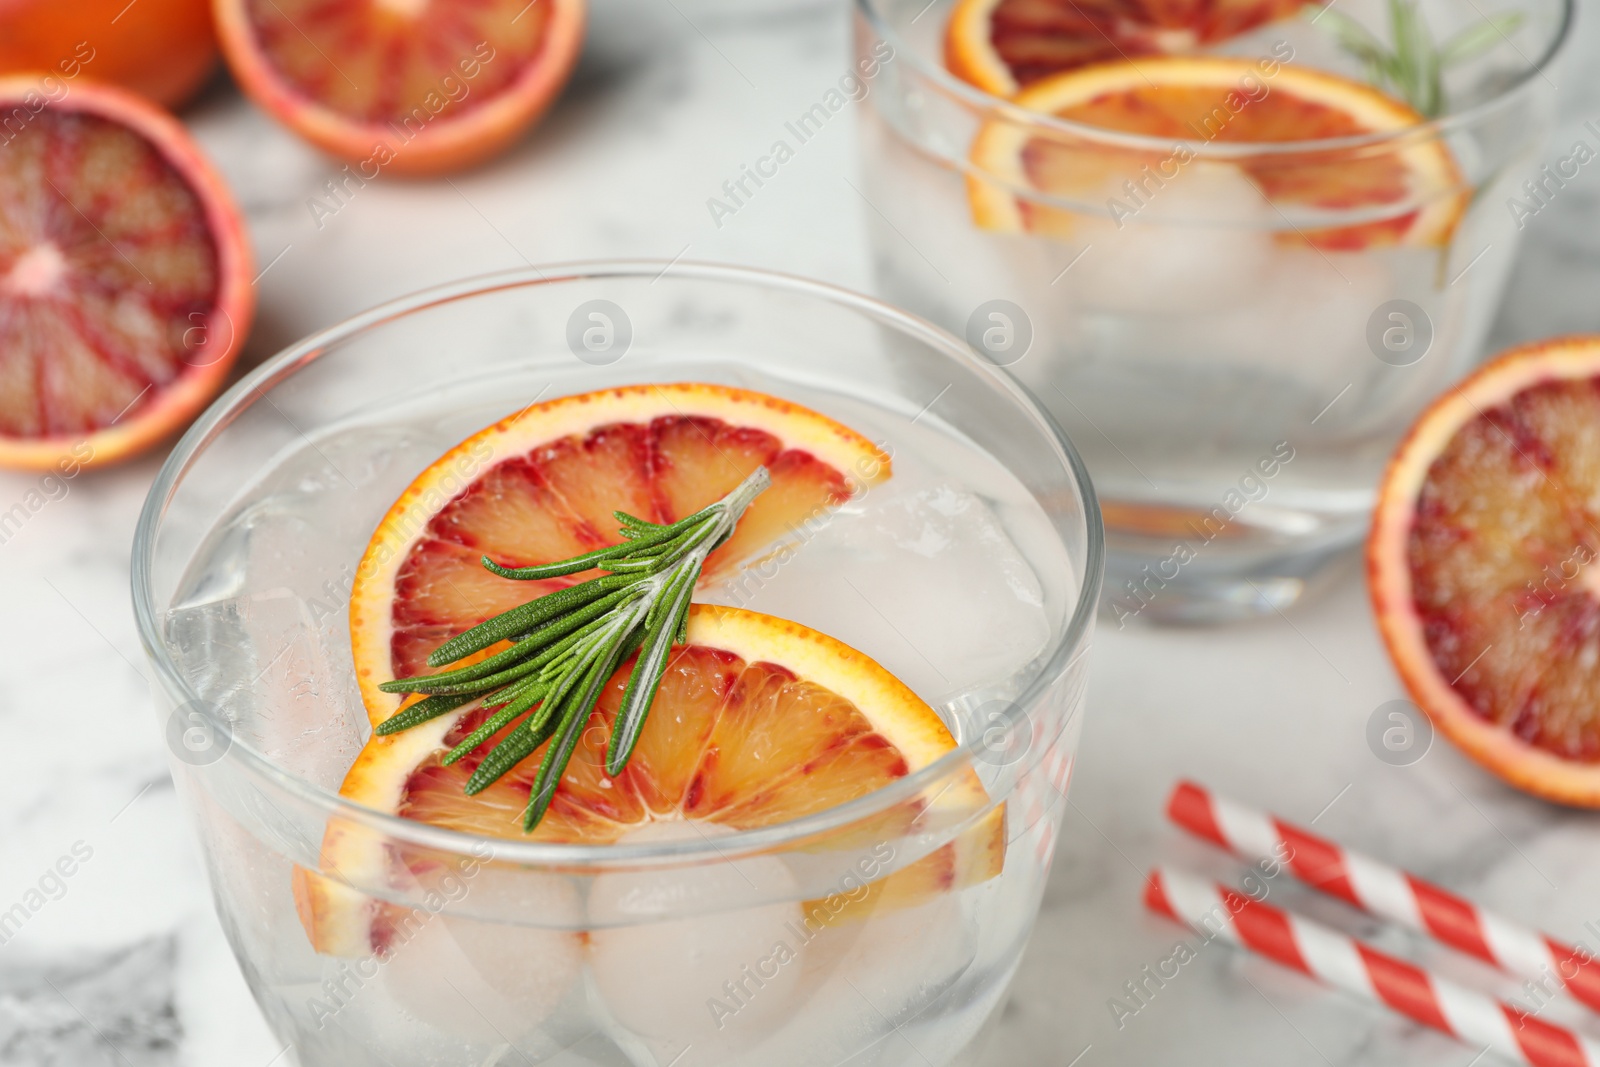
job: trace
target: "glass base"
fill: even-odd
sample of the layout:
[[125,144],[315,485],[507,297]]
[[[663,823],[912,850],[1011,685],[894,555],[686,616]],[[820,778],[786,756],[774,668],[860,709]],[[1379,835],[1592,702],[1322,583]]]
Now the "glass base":
[[1224,554],[1197,553],[1185,560],[1170,542],[1153,543],[1145,538],[1120,538],[1108,530],[1105,591],[1101,603],[1101,617],[1120,630],[1135,625],[1202,625],[1242,621],[1283,611],[1331,583],[1340,563],[1363,538],[1364,525],[1318,541],[1315,545],[1279,546],[1252,551],[1244,546]]

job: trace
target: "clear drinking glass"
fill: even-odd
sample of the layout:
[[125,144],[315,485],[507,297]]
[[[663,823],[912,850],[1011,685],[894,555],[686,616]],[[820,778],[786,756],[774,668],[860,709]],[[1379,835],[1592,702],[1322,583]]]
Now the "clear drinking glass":
[[[599,263],[531,269],[457,283],[382,306],[287,349],[250,374],[193,426],[159,473],[133,547],[134,601],[178,785],[195,818],[220,918],[249,984],[271,1026],[306,1067],[458,1065],[528,1062],[574,1065],[915,1065],[962,1063],[1013,974],[1037,911],[1078,743],[1088,643],[1099,593],[1102,543],[1094,495],[1067,438],[1021,388],[950,335],[885,305],[817,283],[741,269],[664,263]],[[748,583],[706,586],[698,597],[774,610],[852,643],[904,678],[945,717],[961,746],[937,763],[849,804],[768,828],[604,847],[474,837],[359,807],[336,793],[368,730],[351,669],[345,604],[358,554],[391,500],[446,447],[535,400],[621,383],[708,380],[773,392],[849,422],[893,452],[895,477],[839,511],[843,531],[903,525],[864,544],[825,526],[787,564]],[[917,896],[890,892],[900,871],[1003,839],[1003,863],[983,877]],[[371,924],[314,952],[297,911],[312,884],[356,902]],[[326,834],[356,835],[378,859],[354,870],[322,863]],[[620,976],[591,955],[600,936],[629,945],[636,968]],[[938,798],[976,774],[986,799],[954,810]],[[856,584],[862,598],[840,603],[839,579]]]
[[[1105,611],[1117,620],[1211,621],[1267,612],[1292,603],[1365,528],[1381,466],[1412,417],[1479,356],[1526,220],[1566,186],[1587,157],[1578,150],[1540,155],[1555,118],[1553,67],[1573,16],[1571,0],[1507,0],[1493,5],[1424,0],[1414,4],[1440,41],[1505,14],[1486,51],[1444,71],[1445,113],[1383,133],[1244,144],[1219,134],[1232,115],[1284,86],[1283,70],[1308,67],[1359,83],[1364,68],[1328,31],[1342,17],[1387,38],[1388,5],[1410,0],[1344,0],[1321,27],[1309,15],[1267,25],[1214,49],[1248,61],[1234,100],[1179,140],[1129,134],[1018,107],[956,78],[943,67],[943,38],[955,0],[857,0],[856,47],[862,71],[874,71],[863,119],[863,188],[880,286],[886,298],[953,330],[1029,385],[1078,443],[1103,501],[1108,553]],[[1346,183],[1385,167],[1406,177],[1391,201],[1345,206],[1294,194],[1311,183]]]

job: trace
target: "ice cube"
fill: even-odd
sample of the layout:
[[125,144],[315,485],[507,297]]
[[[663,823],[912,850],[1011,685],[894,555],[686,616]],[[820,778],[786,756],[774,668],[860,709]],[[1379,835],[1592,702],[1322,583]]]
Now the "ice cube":
[[1148,184],[1142,197],[1116,185],[1105,187],[1103,201],[1116,204],[1116,217],[1077,216],[1081,222],[1074,231],[1089,247],[1080,264],[1058,285],[1078,312],[1116,312],[1162,316],[1211,311],[1249,296],[1267,275],[1274,243],[1273,229],[1281,225],[1279,215],[1248,177],[1234,165],[1193,161],[1158,188]]
[[548,926],[525,926],[470,918],[450,912],[426,915],[405,941],[393,946],[383,965],[384,987],[408,1014],[460,1039],[474,1042],[523,1044],[552,1014],[576,982],[582,963],[582,941],[571,929],[583,912],[575,889],[567,878],[525,870],[486,868],[459,884],[465,885],[464,907],[499,915],[518,912]]
[[847,910],[844,921],[822,928],[807,945],[804,998],[787,1027],[749,1055],[751,1067],[807,1067],[819,1063],[871,1063],[862,1050],[877,1047],[884,1037],[916,1019],[965,972],[976,956],[976,931],[957,894],[947,892],[920,906],[881,906],[862,918],[852,918]]
[[181,669],[200,696],[203,710],[221,724],[224,730],[302,776],[335,789],[361,746],[366,725],[349,664],[348,642],[329,642],[324,636],[317,606],[286,587],[276,587],[210,601],[186,602],[167,612],[166,632]]
[[942,479],[919,479],[910,471],[868,491],[834,513],[821,529],[803,534],[785,550],[706,590],[707,599],[800,621],[866,653],[936,706],[966,691],[1011,675],[1041,652],[1050,635],[1039,581],[989,505],[975,494]]
[[[735,1050],[760,1040],[790,1015],[804,963],[795,932],[802,920],[801,906],[792,900],[749,906],[751,899],[798,896],[798,884],[781,859],[759,857],[691,869],[606,873],[595,879],[590,895],[589,961],[594,988],[616,1022],[640,1037],[662,1063],[683,1055],[682,1065],[720,1063]],[[623,835],[622,844],[716,837],[730,832],[712,824],[661,821]],[[654,919],[655,915],[692,912],[694,917]]]

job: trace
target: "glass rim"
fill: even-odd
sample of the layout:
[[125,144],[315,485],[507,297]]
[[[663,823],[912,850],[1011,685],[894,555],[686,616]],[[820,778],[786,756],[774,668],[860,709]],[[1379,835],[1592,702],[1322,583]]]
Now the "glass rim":
[[1260,156],[1349,150],[1442,137],[1496,109],[1523,92],[1551,66],[1571,35],[1578,0],[1561,0],[1560,20],[1542,54],[1497,94],[1466,109],[1393,130],[1336,137],[1257,143],[1222,142],[1159,137],[1108,129],[1025,108],[956,77],[941,64],[910,47],[902,35],[888,23],[881,10],[884,0],[853,0],[857,11],[893,49],[896,63],[906,56],[919,75],[935,83],[939,89],[1020,126],[1035,126],[1072,137],[1140,151],[1169,151],[1181,144],[1199,158],[1223,160]]
[[[205,703],[176,665],[160,630],[153,589],[154,551],[168,505],[198,455],[271,388],[351,338],[373,328],[426,309],[505,290],[597,279],[658,279],[667,275],[789,292],[841,305],[882,323],[986,375],[1044,432],[1078,491],[1084,514],[1086,549],[1076,602],[1061,633],[1050,645],[1039,674],[1014,701],[1021,706],[1039,703],[1086,651],[1103,583],[1104,542],[1098,502],[1087,468],[1060,425],[1024,385],[997,366],[982,359],[955,335],[889,304],[836,285],[781,272],[741,266],[682,260],[604,259],[525,267],[469,277],[392,299],[307,336],[269,357],[214,400],[186,431],[163,462],[141,509],[131,549],[131,588],[135,619],[142,645],[165,691],[183,703]],[[800,843],[840,830],[907,800],[945,776],[973,762],[983,743],[979,734],[926,767],[853,801],[774,826],[737,831],[711,839],[624,845],[594,845],[510,840],[437,827],[358,804],[287,769],[235,734],[215,768],[233,762],[325,814],[382,833],[385,837],[445,853],[472,854],[474,846],[489,842],[495,861],[563,869],[668,866],[705,860],[723,862]]]

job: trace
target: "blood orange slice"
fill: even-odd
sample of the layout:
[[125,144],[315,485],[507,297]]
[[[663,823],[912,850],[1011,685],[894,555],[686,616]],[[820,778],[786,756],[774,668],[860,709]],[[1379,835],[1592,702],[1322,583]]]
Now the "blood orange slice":
[[719,499],[762,464],[770,471],[772,484],[747,510],[732,538],[708,559],[706,574],[718,571],[847,499],[859,489],[890,477],[890,457],[860,434],[813,411],[764,394],[714,385],[685,383],[623,387],[541,402],[469,438],[425,470],[386,514],[367,547],[352,587],[351,644],[363,699],[373,725],[395,714],[403,699],[377,688],[385,680],[432,672],[425,657],[450,637],[533,598],[586,578],[593,572],[548,581],[510,582],[486,572],[479,561],[486,553],[505,566],[530,566],[562,560],[620,541],[614,510],[669,524]]
[[0,114],[11,115],[0,152],[0,465],[40,468],[105,463],[127,456],[182,427],[218,390],[251,323],[254,307],[251,258],[243,224],[224,183],[183,128],[162,110],[121,89],[76,80],[68,96],[46,105],[36,76],[0,78]]
[[585,0],[475,0],[470,4],[439,0],[215,0],[217,27],[225,56],[247,94],[281,122],[322,149],[358,164],[358,180],[369,180],[384,171],[401,174],[438,173],[468,167],[505,149],[548,108],[568,79],[580,49],[586,16]]
[[1515,786],[1562,803],[1600,808],[1600,573],[1595,570],[1600,543],[1600,337],[1547,341],[1506,352],[1444,395],[1424,413],[1396,453],[1383,480],[1366,555],[1377,622],[1397,669],[1412,695],[1440,730],[1478,761]]
[[[724,977],[714,960],[729,956],[737,969],[753,914],[774,919],[757,925],[787,937],[784,916],[797,929],[861,933],[874,918],[892,914],[926,922],[930,913],[906,910],[997,876],[1005,859],[1004,807],[991,804],[976,776],[966,770],[893,806],[882,816],[839,836],[846,852],[889,859],[910,829],[962,829],[953,841],[863,886],[854,866],[841,891],[804,903],[785,900],[754,908],[752,872],[759,866],[761,883],[801,892],[782,859],[760,856],[744,869],[715,866],[688,876],[696,891],[726,902],[723,913],[637,924],[651,904],[676,900],[672,871],[659,880],[624,873],[603,875],[593,883],[590,919],[629,898],[633,929],[565,933],[586,922],[566,883],[537,871],[497,865],[475,873],[474,898],[514,901],[534,927],[442,919],[448,954],[411,952],[421,913],[362,892],[350,885],[414,893],[460,862],[395,844],[348,820],[334,819],[324,837],[320,866],[336,878],[296,870],[294,888],[300,917],[318,953],[381,957],[401,1000],[422,1015],[437,998],[459,999],[463,980],[494,990],[510,1025],[538,1025],[587,960],[599,994],[626,1025],[667,1034],[691,1025]],[[605,746],[632,664],[623,664],[606,688],[534,840],[586,844],[718,837],[734,830],[770,826],[854,800],[931,764],[956,746],[940,718],[902,683],[861,653],[795,623],[743,610],[697,605],[690,610],[686,643],[676,647],[630,765],[613,779],[604,772]],[[482,720],[483,712],[466,710],[399,734],[370,739],[343,782],[342,794],[368,807],[482,837],[519,839],[538,755],[474,797],[463,793],[467,778],[498,736],[451,766],[440,758]],[[680,986],[644,999],[651,1004],[668,997],[667,1019],[640,1004],[639,953],[652,948],[658,961],[685,964]],[[438,979],[416,974],[443,959],[459,973],[445,990]],[[813,861],[829,839],[811,839]],[[772,941],[758,937],[755,947],[770,952]]]
[[1452,157],[1438,138],[1303,151],[1268,151],[1230,161],[1197,160],[1184,143],[1263,144],[1342,138],[1401,131],[1425,122],[1416,111],[1368,86],[1308,67],[1229,57],[1191,57],[1108,63],[1046,78],[1016,96],[1018,106],[1100,129],[1161,139],[1162,150],[1127,147],[994,117],[980,129],[970,154],[977,171],[967,179],[974,220],[985,229],[1037,233],[1059,238],[1080,237],[1089,216],[1016,195],[1031,192],[1098,207],[1116,202],[1133,214],[1133,204],[1158,203],[1165,183],[1183,180],[1185,168],[1241,173],[1279,217],[1316,218],[1320,212],[1379,215],[1375,221],[1321,228],[1311,223],[1285,232],[1285,241],[1310,243],[1325,250],[1353,250],[1386,244],[1439,245],[1449,240],[1468,196]]
[[1007,97],[1049,76],[1096,63],[1193,51],[1297,13],[1309,0],[959,0],[948,24],[945,43],[946,64],[952,73],[991,93]]

